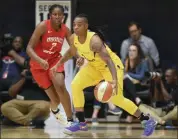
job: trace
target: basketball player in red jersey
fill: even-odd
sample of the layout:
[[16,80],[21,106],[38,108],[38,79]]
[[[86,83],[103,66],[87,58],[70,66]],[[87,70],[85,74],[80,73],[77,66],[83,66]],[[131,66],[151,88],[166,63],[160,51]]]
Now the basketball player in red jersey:
[[[72,115],[70,98],[68,93],[65,87],[64,76],[64,65],[60,66],[57,70],[57,74],[52,74],[50,69],[54,66],[56,65],[56,64],[62,56],[60,54],[64,40],[65,38],[69,44],[69,38],[71,35],[71,33],[67,27],[62,23],[64,16],[64,9],[61,5],[57,5],[55,4],[50,7],[49,11],[50,15],[50,19],[45,21],[42,21],[36,28],[28,44],[27,49],[27,53],[30,57],[31,58],[30,63],[31,71],[34,78],[40,87],[42,87],[45,91],[49,97],[51,101],[51,110],[52,112],[60,123],[65,124],[66,124],[73,121]],[[67,116],[67,121],[64,116],[64,115],[59,112],[58,106],[61,101]]]

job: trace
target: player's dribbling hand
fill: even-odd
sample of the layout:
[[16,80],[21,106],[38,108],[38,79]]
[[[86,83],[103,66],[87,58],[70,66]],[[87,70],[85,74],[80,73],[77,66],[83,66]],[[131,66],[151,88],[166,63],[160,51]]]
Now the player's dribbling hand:
[[83,57],[79,57],[78,59],[77,57],[76,65],[79,67],[83,65],[84,63],[84,58]]
[[47,61],[42,59],[40,62],[40,66],[45,70],[47,70],[49,67],[49,65]]
[[115,95],[117,95],[118,87],[118,85],[117,80],[113,80],[111,83],[113,88],[113,95],[112,93],[113,97]]

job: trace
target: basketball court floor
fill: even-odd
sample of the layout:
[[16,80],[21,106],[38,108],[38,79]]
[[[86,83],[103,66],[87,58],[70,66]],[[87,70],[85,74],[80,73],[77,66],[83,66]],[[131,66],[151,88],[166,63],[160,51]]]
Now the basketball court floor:
[[[64,127],[62,126],[54,120],[49,120],[46,122],[46,126],[42,127],[25,127],[21,126],[15,127],[5,126],[1,125],[1,139],[6,138],[91,138],[136,138],[134,139],[145,138],[142,136],[143,130],[139,123],[130,124],[112,123],[101,123],[97,126],[94,127],[89,124],[89,131],[85,132],[78,132],[72,135],[66,135],[63,133]],[[178,137],[178,127],[176,128],[164,128],[160,127],[162,128],[155,129],[157,130],[150,136],[146,138],[162,138],[173,139],[171,138],[177,139]]]

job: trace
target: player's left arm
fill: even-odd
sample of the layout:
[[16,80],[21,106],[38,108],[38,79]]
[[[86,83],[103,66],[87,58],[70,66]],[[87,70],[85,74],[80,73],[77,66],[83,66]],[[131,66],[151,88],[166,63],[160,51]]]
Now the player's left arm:
[[116,82],[117,82],[117,73],[115,65],[106,49],[106,46],[105,48],[103,41],[98,37],[100,36],[94,35],[91,40],[90,45],[92,51],[99,54],[99,55],[104,62],[105,60],[105,62],[107,65],[112,75],[113,80]]

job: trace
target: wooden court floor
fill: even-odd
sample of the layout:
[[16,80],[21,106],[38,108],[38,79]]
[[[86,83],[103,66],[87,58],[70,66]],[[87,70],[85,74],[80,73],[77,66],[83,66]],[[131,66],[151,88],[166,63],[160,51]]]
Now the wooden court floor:
[[[142,138],[143,129],[141,128],[140,124],[121,124],[117,123],[117,124],[102,123],[97,126],[98,127],[92,127],[90,123],[89,126],[89,131],[85,132],[79,132],[74,134],[70,136],[69,135],[65,135],[63,132],[64,127],[55,122],[56,123],[51,123],[48,125],[44,127],[15,127],[5,126],[1,126],[1,139],[6,138],[138,138],[136,139]],[[178,138],[178,129],[172,129],[158,128],[152,135],[147,138],[165,138],[169,139],[174,138]]]

